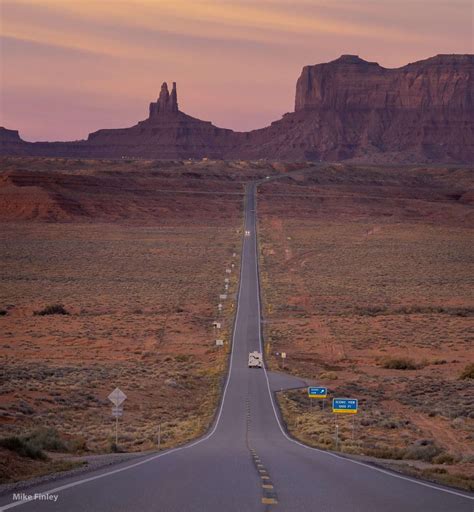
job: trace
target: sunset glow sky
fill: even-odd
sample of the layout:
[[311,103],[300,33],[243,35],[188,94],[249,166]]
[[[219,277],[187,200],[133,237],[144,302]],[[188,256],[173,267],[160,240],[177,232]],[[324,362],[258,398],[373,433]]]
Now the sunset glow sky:
[[295,84],[303,66],[332,60],[343,54],[354,54],[387,67],[396,67],[440,53],[473,53],[472,0],[203,0],[1,0],[1,86],[0,125],[19,130],[25,140],[72,140],[86,137],[88,133],[97,129],[129,126],[148,116],[148,102],[156,100],[162,81],[177,81],[180,110],[220,126],[241,130],[263,127],[293,108]]

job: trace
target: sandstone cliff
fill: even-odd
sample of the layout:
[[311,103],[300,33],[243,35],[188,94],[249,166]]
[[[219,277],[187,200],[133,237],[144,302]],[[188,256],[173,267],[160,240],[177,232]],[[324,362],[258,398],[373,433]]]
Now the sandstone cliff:
[[473,108],[474,55],[441,55],[396,69],[387,69],[374,62],[367,62],[354,55],[344,55],[330,63],[304,67],[296,85],[295,111],[325,108],[337,110],[368,109],[372,110],[383,109],[424,109],[441,108],[466,110]]
[[473,103],[474,55],[441,55],[396,69],[386,69],[377,64],[365,61],[356,56],[346,55],[330,63],[304,67],[297,82],[294,113],[288,114],[268,128],[254,133],[254,147],[269,153],[274,152],[284,158],[296,158],[301,154],[307,158],[335,160],[350,159],[379,162],[386,161],[412,162],[441,161],[474,162],[474,107]]

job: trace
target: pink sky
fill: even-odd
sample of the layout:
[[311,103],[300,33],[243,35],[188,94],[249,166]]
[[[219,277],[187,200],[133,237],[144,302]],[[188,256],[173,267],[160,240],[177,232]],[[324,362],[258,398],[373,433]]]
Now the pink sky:
[[177,81],[180,110],[220,126],[240,130],[263,127],[293,108],[295,83],[303,66],[332,60],[343,54],[354,54],[387,67],[396,67],[440,53],[473,53],[472,0],[214,0],[27,0],[0,0],[1,18],[1,86],[0,125],[19,130],[25,140],[69,140],[85,138],[88,133],[98,129],[130,126],[147,117],[148,102],[156,100],[162,81]]

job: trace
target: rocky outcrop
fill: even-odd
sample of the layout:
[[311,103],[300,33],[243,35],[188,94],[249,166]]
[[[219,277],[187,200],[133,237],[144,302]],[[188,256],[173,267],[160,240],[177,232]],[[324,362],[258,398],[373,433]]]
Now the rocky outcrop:
[[178,108],[177,93],[176,82],[173,82],[173,85],[171,94],[169,93],[167,84],[168,83],[164,82],[161,87],[160,95],[157,101],[158,102],[150,103],[149,113],[150,111],[149,119],[154,119],[161,115],[169,113],[177,113],[179,109]]
[[296,85],[295,110],[263,129],[242,133],[226,130],[187,115],[179,110],[176,82],[169,93],[167,83],[163,84],[157,101],[150,104],[149,118],[130,128],[101,130],[90,134],[87,140],[70,143],[26,143],[12,130],[0,129],[0,154],[99,157],[136,157],[169,159],[184,158],[232,158],[245,159],[262,158],[288,160],[349,160],[369,162],[459,162],[472,163],[474,159],[474,55],[440,55],[395,69],[388,69],[353,55],[344,55],[332,62],[304,67]]
[[17,130],[10,130],[3,127],[0,127],[0,139],[1,141],[14,142],[21,142],[21,139]]

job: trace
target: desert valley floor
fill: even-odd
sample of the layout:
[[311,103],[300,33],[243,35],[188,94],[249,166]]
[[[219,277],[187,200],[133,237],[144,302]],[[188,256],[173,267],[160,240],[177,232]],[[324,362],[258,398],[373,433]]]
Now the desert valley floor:
[[[474,314],[472,240],[474,222],[472,170],[461,166],[365,166],[361,165],[224,161],[95,160],[5,157],[1,159],[0,194],[1,279],[0,312],[2,375],[0,419],[0,438],[25,438],[48,456],[29,457],[1,447],[0,475],[4,483],[75,466],[79,455],[104,453],[114,449],[114,424],[106,395],[117,385],[128,392],[119,437],[120,450],[135,452],[157,449],[157,424],[161,430],[161,448],[171,447],[204,433],[214,416],[226,368],[238,281],[245,183],[262,179],[257,196],[266,360],[272,369],[286,371],[344,395],[358,396],[361,411],[355,419],[341,418],[339,449],[422,477],[466,489],[474,489],[474,403],[472,388],[474,353],[471,321]],[[307,444],[334,449],[334,421],[328,404],[310,405],[305,389],[279,392],[277,397],[289,432]],[[220,314],[216,308],[228,277],[227,299]],[[218,333],[212,324],[217,318],[223,325]],[[224,347],[215,346],[216,337],[224,340]],[[288,353],[283,367],[279,353]]]

